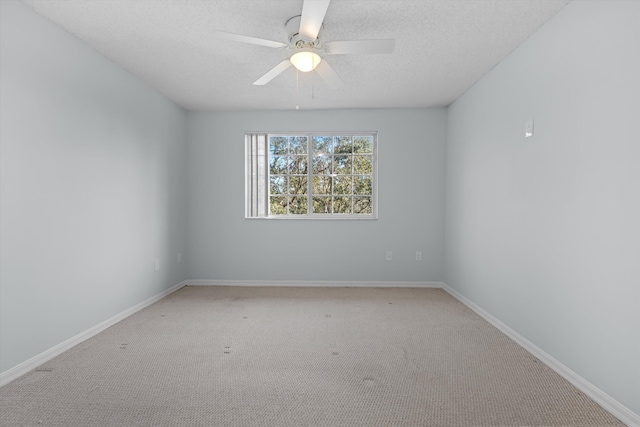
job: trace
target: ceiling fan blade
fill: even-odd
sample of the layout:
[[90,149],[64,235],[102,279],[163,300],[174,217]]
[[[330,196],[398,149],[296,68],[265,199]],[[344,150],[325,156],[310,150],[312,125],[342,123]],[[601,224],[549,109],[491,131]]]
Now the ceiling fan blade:
[[228,40],[239,42],[252,44],[276,48],[286,48],[289,47],[285,44],[280,42],[264,39],[248,36],[231,33],[220,31],[215,31],[214,34],[218,37]]
[[270,81],[284,71],[289,68],[292,64],[289,59],[284,60],[253,83],[255,85],[264,85]]
[[324,60],[317,65],[315,69],[322,79],[333,89],[337,89],[341,87],[344,83],[341,78],[337,75],[330,65]]
[[393,53],[395,46],[395,39],[382,39],[380,40],[367,40],[345,41],[331,41],[324,44],[324,52],[331,54],[376,54]]
[[300,23],[299,33],[302,38],[308,41],[315,41],[317,37],[326,13],[330,0],[304,0]]

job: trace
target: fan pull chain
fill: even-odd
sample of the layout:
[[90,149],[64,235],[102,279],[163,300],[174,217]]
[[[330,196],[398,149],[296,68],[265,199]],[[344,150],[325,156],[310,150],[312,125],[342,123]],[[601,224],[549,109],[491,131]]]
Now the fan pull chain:
[[299,110],[299,72],[296,68],[296,110]]

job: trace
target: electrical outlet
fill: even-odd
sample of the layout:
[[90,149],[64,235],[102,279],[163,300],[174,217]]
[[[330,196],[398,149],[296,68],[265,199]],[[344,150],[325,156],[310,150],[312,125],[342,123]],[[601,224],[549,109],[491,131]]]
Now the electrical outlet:
[[182,257],[182,253],[178,252],[176,257],[177,263],[181,263],[183,258]]
[[160,260],[158,259],[157,258],[154,262],[154,269],[155,271],[159,271],[160,269]]
[[422,253],[421,251],[417,251],[415,256],[415,260],[418,261],[422,261]]
[[388,261],[392,261],[392,251],[387,251],[386,254],[386,260]]

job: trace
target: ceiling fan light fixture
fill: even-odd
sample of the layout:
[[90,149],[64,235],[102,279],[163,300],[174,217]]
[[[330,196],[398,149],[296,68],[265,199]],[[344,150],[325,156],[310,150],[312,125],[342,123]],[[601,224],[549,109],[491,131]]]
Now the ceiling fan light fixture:
[[314,52],[306,51],[296,53],[290,57],[290,61],[299,71],[306,72],[312,71],[322,60],[320,56]]

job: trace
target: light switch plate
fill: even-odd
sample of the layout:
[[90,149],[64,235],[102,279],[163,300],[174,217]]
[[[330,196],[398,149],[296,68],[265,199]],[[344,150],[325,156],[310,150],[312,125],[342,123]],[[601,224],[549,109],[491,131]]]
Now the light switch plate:
[[526,138],[531,137],[533,136],[534,128],[534,120],[532,119],[525,121],[525,136]]

